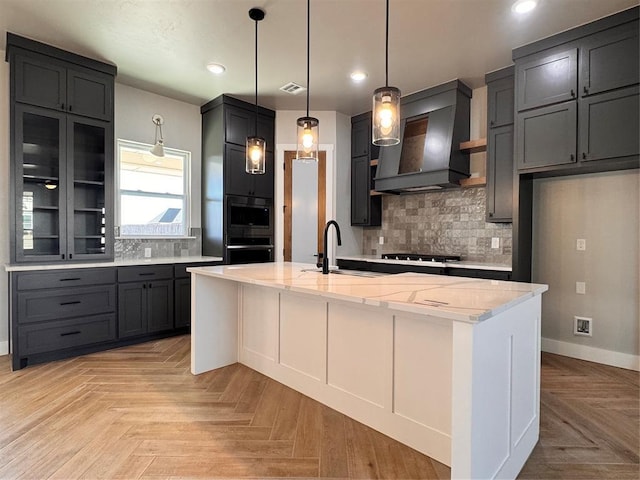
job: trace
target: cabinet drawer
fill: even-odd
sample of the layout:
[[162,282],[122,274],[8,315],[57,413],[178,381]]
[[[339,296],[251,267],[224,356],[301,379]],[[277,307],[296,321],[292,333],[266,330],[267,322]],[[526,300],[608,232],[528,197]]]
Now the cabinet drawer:
[[116,292],[115,285],[107,286],[78,288],[72,289],[59,289],[47,291],[29,292],[18,292],[18,322],[22,324],[88,315],[116,312]]
[[49,288],[63,288],[79,286],[95,285],[115,283],[116,277],[116,273],[115,268],[93,268],[87,269],[58,270],[47,272],[19,273],[17,277],[17,290],[31,290]]
[[117,277],[119,282],[135,282],[159,279],[173,279],[173,265],[151,265],[148,266],[119,267]]
[[114,313],[109,315],[101,315],[76,319],[48,322],[44,324],[21,326],[19,337],[19,346],[21,356],[59,350],[112,340],[116,339],[115,330],[116,321]]

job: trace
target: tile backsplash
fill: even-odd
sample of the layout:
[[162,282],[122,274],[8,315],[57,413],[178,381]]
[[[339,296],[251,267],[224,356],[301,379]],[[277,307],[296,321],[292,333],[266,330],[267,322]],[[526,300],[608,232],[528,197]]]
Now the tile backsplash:
[[[363,239],[363,255],[379,255],[383,253],[406,252],[459,255],[465,260],[486,262],[511,265],[512,253],[512,225],[508,223],[485,223],[486,195],[486,187],[452,189],[407,195],[391,195],[383,197],[382,226],[364,228]],[[491,249],[492,238],[499,238],[499,248]],[[384,237],[384,244],[380,246],[379,241],[380,236]]]
[[128,260],[141,259],[145,258],[145,248],[151,248],[151,258],[184,257],[201,256],[201,228],[192,228],[191,233],[194,238],[167,239],[128,239],[120,238],[115,240],[114,248],[115,260]]

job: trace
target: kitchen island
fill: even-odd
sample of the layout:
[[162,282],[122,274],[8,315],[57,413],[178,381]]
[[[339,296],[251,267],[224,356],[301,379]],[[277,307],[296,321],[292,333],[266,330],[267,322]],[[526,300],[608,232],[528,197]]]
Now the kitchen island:
[[409,273],[395,275],[339,274],[321,275],[314,266],[289,263],[261,264],[189,268],[192,275],[192,302],[191,371],[196,374],[240,362],[404,443],[452,468],[452,478],[515,478],[537,442],[539,430],[540,321],[541,295],[548,287],[543,285]]

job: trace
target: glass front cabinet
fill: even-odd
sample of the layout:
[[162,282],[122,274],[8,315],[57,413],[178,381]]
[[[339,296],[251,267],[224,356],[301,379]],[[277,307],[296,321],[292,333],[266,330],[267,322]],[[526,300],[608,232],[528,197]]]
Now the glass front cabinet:
[[[55,262],[89,260],[109,260],[113,258],[113,175],[114,169],[113,140],[113,83],[115,67],[71,54],[9,33],[7,38],[11,75],[11,180],[12,200],[11,262]],[[98,87],[91,89],[79,88],[76,79],[81,73],[83,79]]]
[[109,123],[50,111],[37,107],[16,104],[15,111],[15,207],[15,260],[19,262],[96,259],[113,257],[112,240],[107,233],[113,231],[111,208],[113,202],[111,189],[114,163],[104,161],[113,158],[113,140]]

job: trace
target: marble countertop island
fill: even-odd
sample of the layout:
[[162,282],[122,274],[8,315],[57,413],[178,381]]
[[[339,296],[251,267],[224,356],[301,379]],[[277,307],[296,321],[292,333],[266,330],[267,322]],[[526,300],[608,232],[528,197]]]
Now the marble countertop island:
[[334,269],[329,275],[322,275],[314,265],[293,263],[264,263],[264,264],[193,267],[187,270],[193,273],[222,278],[243,283],[266,286],[368,305],[421,314],[428,314],[459,321],[476,322],[485,320],[547,290],[546,285],[411,273],[388,275],[367,275],[360,272],[338,271],[346,274],[336,274]]
[[337,410],[447,465],[451,465],[451,479],[516,478],[539,437],[539,387],[541,298],[546,285],[412,273],[388,275],[344,270],[324,275],[313,265],[290,263],[269,263],[246,265],[194,266],[187,269],[192,275],[191,372],[197,374],[239,362]]

